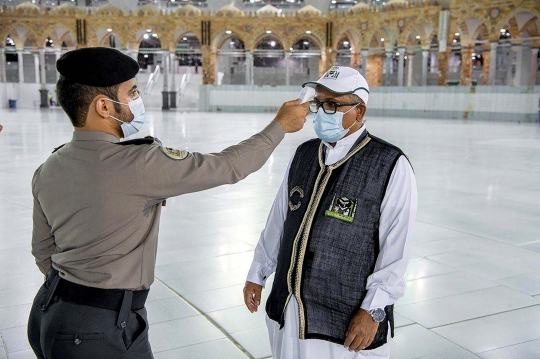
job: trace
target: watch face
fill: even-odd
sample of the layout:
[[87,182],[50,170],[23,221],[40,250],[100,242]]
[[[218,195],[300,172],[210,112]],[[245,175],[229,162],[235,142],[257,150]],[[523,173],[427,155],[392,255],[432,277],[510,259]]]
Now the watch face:
[[372,316],[374,320],[374,321],[378,322],[382,322],[384,319],[386,315],[385,316],[385,311],[382,309],[376,309],[372,312]]

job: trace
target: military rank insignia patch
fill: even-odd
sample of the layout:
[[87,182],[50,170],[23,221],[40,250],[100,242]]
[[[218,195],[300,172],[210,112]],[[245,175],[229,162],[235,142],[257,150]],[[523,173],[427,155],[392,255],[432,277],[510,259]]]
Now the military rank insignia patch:
[[325,211],[325,216],[339,219],[349,223],[353,222],[356,211],[357,201],[348,198],[343,196],[340,197],[335,195],[332,201],[331,205],[329,209]]
[[189,154],[189,152],[184,150],[180,150],[161,146],[161,150],[169,157],[176,160],[182,160],[186,158]]

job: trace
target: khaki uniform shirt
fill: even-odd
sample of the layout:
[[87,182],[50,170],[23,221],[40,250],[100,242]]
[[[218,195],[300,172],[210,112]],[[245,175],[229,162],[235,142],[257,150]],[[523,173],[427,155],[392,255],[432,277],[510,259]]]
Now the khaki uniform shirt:
[[51,269],[51,265],[59,271],[61,277],[72,282],[92,287],[126,289],[147,289],[153,283],[159,222],[162,203],[166,198],[237,182],[261,167],[284,136],[284,131],[278,123],[273,121],[264,130],[239,144],[213,154],[190,153],[183,159],[177,159],[158,143],[137,145],[120,145],[114,136],[101,132],[75,131],[72,140],[53,154],[36,170],[32,183],[32,190],[34,198],[32,251],[39,269],[46,275]]

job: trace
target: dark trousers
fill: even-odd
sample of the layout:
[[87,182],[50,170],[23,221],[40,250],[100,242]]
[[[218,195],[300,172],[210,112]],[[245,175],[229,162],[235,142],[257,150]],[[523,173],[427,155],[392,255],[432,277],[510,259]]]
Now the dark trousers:
[[131,311],[131,303],[127,303],[129,309],[125,322],[119,328],[118,323],[119,311],[68,302],[56,295],[49,295],[51,288],[54,292],[54,285],[48,280],[38,291],[31,309],[28,326],[28,339],[33,350],[38,359],[154,359],[148,338],[148,325],[146,309]]

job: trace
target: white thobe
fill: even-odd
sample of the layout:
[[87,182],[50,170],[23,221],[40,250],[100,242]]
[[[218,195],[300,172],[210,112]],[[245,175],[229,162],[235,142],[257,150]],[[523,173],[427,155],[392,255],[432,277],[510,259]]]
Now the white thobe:
[[[367,293],[360,307],[366,310],[385,307],[392,304],[404,294],[405,286],[404,275],[411,256],[411,230],[415,219],[417,207],[417,192],[415,176],[407,159],[401,155],[393,170],[380,209],[379,236],[379,252],[373,274],[369,276],[366,285]],[[293,295],[286,308],[284,329],[279,330],[279,324],[267,317],[266,318],[272,352],[274,359],[339,359],[389,358],[390,351],[389,343],[376,349],[357,353],[348,351],[344,346],[322,340],[313,339],[299,340],[299,319],[298,305]],[[265,228],[262,232],[254,254],[254,259],[246,280],[264,286],[267,278],[276,270],[277,259],[288,207],[288,179],[292,158],[270,212]],[[334,147],[325,142],[325,165],[331,165],[344,158],[354,144],[365,130],[365,124],[361,129],[337,142]]]

